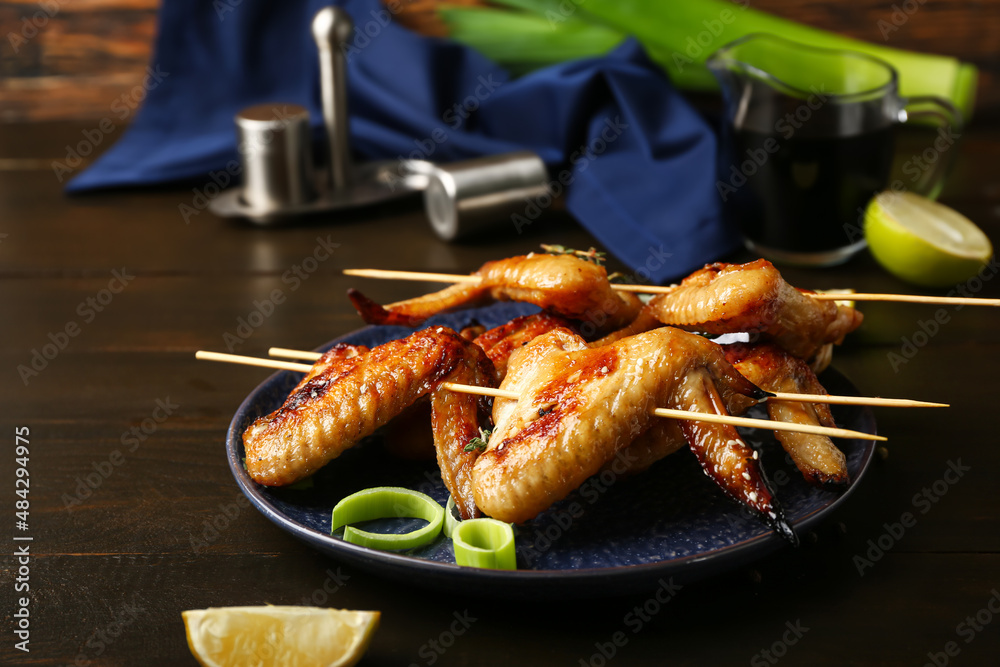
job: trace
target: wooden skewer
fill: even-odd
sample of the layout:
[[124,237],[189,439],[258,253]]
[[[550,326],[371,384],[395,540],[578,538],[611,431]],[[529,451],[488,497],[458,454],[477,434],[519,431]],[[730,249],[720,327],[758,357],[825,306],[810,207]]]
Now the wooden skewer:
[[516,392],[495,388],[474,386],[450,382],[442,382],[441,386],[453,392],[485,396],[490,396],[494,397],[514,400],[518,400],[521,396]]
[[[860,301],[876,301],[956,305],[1000,306],[1000,299],[994,299],[970,297],[945,297],[914,295],[859,293],[811,293],[807,294],[818,301],[843,301],[847,300]],[[344,269],[344,275],[370,278],[457,283],[481,283],[481,276],[372,269]],[[677,286],[660,286],[611,283],[614,290],[639,293],[660,294],[671,293]]]
[[261,358],[199,350],[196,353],[196,359],[202,360],[217,361],[228,363],[286,370],[307,373],[312,369],[312,365],[283,361],[272,359]]
[[[917,408],[938,407],[950,407],[949,404],[908,399],[901,399],[874,397],[848,396],[779,392],[773,392],[773,397],[764,400],[774,400],[794,402],[823,403],[827,404]],[[271,356],[315,361],[321,357],[321,353],[276,347],[271,347],[268,352]],[[498,396],[500,394],[480,394]],[[452,383],[444,383],[445,387]]]
[[[342,274],[351,276],[380,279],[395,279],[409,281],[420,281],[475,284],[481,282],[481,277],[472,275],[422,272],[374,269],[344,269]],[[611,287],[619,291],[646,293],[668,293],[675,290],[677,286],[658,286],[612,283]]]
[[932,402],[909,399],[856,396],[848,396],[817,394],[778,392],[772,392],[773,396],[764,400],[775,401],[801,402],[882,407],[927,408],[950,407],[948,403]]
[[808,293],[808,295],[817,300],[854,301],[873,301],[918,303],[948,305],[1000,306],[1000,299],[969,297],[948,297],[896,294],[860,293]]
[[[883,437],[852,430],[802,424],[794,424],[769,420],[748,418],[663,408],[653,408],[653,414],[662,417],[719,423],[745,427],[816,434],[830,437],[853,438],[871,440],[887,440]],[[505,390],[472,386],[449,382],[445,382],[440,385],[451,391],[516,400],[521,397],[518,393]]]
[[413,281],[422,281],[456,283],[481,283],[481,276],[455,274],[420,272],[392,270],[370,269],[343,269],[343,275],[381,279],[395,279]]
[[[796,424],[762,419],[748,418],[663,408],[653,408],[653,414],[660,417],[717,423],[755,428],[815,434],[831,437],[850,438],[883,441],[888,438],[852,430],[804,424]],[[441,386],[451,391],[516,400],[521,397],[518,393],[505,390],[471,386],[444,381]]]
[[887,441],[885,437],[847,429],[835,428],[804,424],[796,424],[777,421],[703,413],[697,413],[698,419],[692,419],[691,412],[680,410],[661,408],[654,408],[653,414],[661,417],[685,419],[764,429],[815,434],[830,437],[849,438],[878,441]]
[[[790,424],[782,422],[676,410],[656,408],[653,412],[657,416],[709,422],[796,432],[803,432],[838,437],[880,441],[887,441],[885,437],[851,430],[809,425]],[[196,358],[200,359],[305,372],[312,370],[312,365],[205,351],[196,351]],[[446,382],[441,385],[452,391],[512,399],[516,400],[520,397],[515,393],[503,390]]]
[[[852,430],[802,424],[794,424],[776,421],[705,413],[693,413],[689,411],[663,408],[655,408],[652,414],[662,417],[727,424],[735,426],[817,434],[831,437],[854,438],[876,440],[883,440],[883,436],[876,436]],[[451,391],[516,400],[520,398],[519,394],[511,391],[466,385],[449,382],[443,382],[441,386]]]

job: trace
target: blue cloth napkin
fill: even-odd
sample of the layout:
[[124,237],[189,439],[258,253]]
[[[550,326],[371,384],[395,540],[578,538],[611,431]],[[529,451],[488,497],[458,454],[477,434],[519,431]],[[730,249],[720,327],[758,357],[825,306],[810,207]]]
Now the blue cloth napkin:
[[[611,252],[644,278],[659,282],[678,277],[738,247],[741,237],[724,223],[715,183],[717,140],[710,126],[692,109],[634,41],[628,41],[606,57],[563,63],[514,80],[501,68],[473,50],[448,41],[422,37],[397,25],[379,0],[345,0],[340,3],[355,19],[355,38],[347,52],[352,147],[361,159],[391,159],[411,156],[441,162],[524,149],[536,151],[549,165],[555,191],[565,189],[568,210]],[[309,28],[312,17],[326,3],[321,0],[290,0],[278,3],[261,0],[172,0],[161,4],[158,35],[147,98],[125,135],[90,167],[67,185],[68,192],[197,178],[238,159],[233,116],[244,107],[263,102],[287,102],[307,107],[316,126],[321,125],[317,54]],[[525,214],[511,220],[517,232],[534,223],[545,201],[526,204]]]

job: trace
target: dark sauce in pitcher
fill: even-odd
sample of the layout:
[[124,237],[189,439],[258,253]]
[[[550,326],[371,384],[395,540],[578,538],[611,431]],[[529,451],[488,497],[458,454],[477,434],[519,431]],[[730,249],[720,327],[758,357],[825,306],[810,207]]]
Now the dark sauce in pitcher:
[[893,128],[889,126],[869,133],[839,138],[802,138],[738,130],[732,136],[732,160],[720,177],[722,183],[729,185],[739,183],[739,174],[747,180],[726,198],[726,210],[748,239],[759,247],[796,253],[816,253],[843,248],[858,242],[862,237],[859,208],[863,210],[873,195],[886,187],[891,169],[894,145]]

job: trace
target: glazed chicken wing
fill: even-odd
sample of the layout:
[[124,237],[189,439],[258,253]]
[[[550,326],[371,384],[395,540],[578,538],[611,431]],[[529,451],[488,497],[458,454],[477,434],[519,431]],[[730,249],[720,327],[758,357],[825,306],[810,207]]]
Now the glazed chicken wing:
[[633,295],[612,290],[605,268],[573,255],[532,254],[488,262],[473,274],[481,278],[479,284],[460,283],[437,292],[382,307],[352,288],[347,294],[363,319],[370,324],[385,324],[416,326],[435,314],[472,304],[486,297],[501,300],[529,302],[564,317],[590,322],[596,330],[613,330],[624,326],[635,319],[643,304]]
[[[774,345],[731,344],[723,347],[727,358],[739,372],[760,387],[771,392],[822,394],[827,393],[816,376],[805,362],[790,355]],[[841,485],[849,482],[845,456],[828,437],[806,433],[775,431],[775,436],[807,480],[816,486]],[[771,419],[791,423],[834,427],[835,423],[828,405],[772,400],[768,400],[767,407]]]
[[649,313],[662,323],[688,330],[714,334],[741,332],[756,332],[799,358],[808,360],[827,344],[840,342],[846,334],[858,328],[863,316],[854,309],[826,301],[818,301],[788,284],[770,262],[762,259],[746,264],[712,264],[688,276],[674,291],[653,298],[647,306]]
[[[477,504],[485,513],[504,521],[523,523],[570,493],[615,456],[649,430],[659,418],[651,413],[655,406],[723,413],[741,397],[762,398],[765,394],[735,371],[714,342],[665,326],[600,348],[588,348],[582,338],[562,328],[535,339],[512,356],[502,388],[520,393],[520,400],[496,399],[493,413],[495,426],[486,449],[473,466],[474,491]],[[681,420],[678,425],[706,472],[727,494],[748,506],[783,535],[794,542],[794,535],[768,488],[755,453],[731,426]],[[647,451],[669,453],[675,446],[650,449],[646,442]]]
[[465,446],[486,422],[488,400],[464,394],[458,394],[439,388],[444,380],[483,386],[495,386],[495,373],[485,353],[450,329],[438,327],[417,332],[406,338],[388,342],[369,351],[362,348],[333,350],[321,360],[321,367],[298,386],[278,410],[255,421],[243,434],[247,469],[254,480],[269,487],[286,485],[308,476],[393,418],[423,395],[431,394],[434,443],[443,479],[465,519],[476,515],[471,486],[471,469],[478,452],[464,452]]

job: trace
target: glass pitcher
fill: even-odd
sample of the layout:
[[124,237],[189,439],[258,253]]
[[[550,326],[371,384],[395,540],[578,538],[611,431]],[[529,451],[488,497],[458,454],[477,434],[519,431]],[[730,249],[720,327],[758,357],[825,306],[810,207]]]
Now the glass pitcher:
[[[898,123],[923,117],[944,128],[961,125],[960,112],[945,100],[934,97],[899,97],[896,69],[878,58],[857,52],[812,47],[760,32],[737,40],[716,51],[706,63],[722,86],[724,117],[717,188],[728,217],[741,228],[748,248],[774,261],[807,266],[827,266],[843,262],[865,246],[859,214],[874,194],[888,187],[894,151],[893,127]],[[950,156],[939,156],[911,188],[921,194],[931,194],[940,187]],[[893,189],[903,189],[903,183],[893,183]]]

